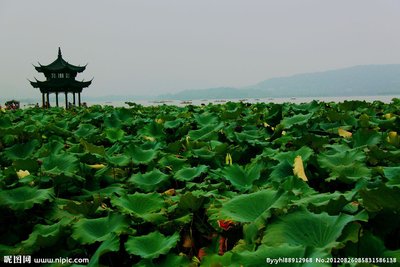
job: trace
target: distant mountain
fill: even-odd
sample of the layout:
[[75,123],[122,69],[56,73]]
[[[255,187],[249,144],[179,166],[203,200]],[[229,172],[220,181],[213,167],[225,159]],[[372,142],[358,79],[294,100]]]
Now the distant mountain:
[[187,90],[177,93],[160,95],[157,99],[178,99],[182,100],[195,99],[222,99],[245,98],[284,97],[293,97],[348,96],[379,95],[393,95],[400,94],[400,64],[392,64],[390,65],[366,65],[314,73],[299,74],[287,77],[274,78],[266,80],[254,85],[241,88],[224,87],[192,90]]

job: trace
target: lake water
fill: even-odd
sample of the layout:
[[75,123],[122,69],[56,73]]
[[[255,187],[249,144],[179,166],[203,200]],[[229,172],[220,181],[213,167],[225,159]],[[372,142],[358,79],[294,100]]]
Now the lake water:
[[[97,105],[107,106],[122,107],[129,107],[125,102],[133,102],[144,106],[148,106],[163,105],[163,104],[170,105],[183,106],[191,104],[192,105],[211,104],[222,104],[230,101],[234,102],[238,102],[240,101],[250,103],[278,103],[276,104],[285,103],[293,103],[297,104],[310,102],[314,100],[326,102],[337,102],[335,103],[343,102],[347,100],[357,100],[369,102],[377,101],[381,101],[385,103],[390,103],[393,98],[400,98],[400,95],[379,95],[375,96],[351,96],[329,97],[307,97],[285,98],[259,98],[237,99],[206,99],[189,101],[175,100],[154,101],[148,100],[139,100],[129,99],[125,101],[112,101],[94,102],[88,101],[87,104],[88,106]],[[26,108],[32,106],[32,104],[25,103],[21,103],[21,108]],[[59,105],[63,107],[63,102],[61,101]],[[83,99],[84,102],[84,96]]]
[[[377,101],[381,101],[385,103],[390,103],[393,98],[400,98],[400,95],[381,95],[379,96],[367,96],[325,97],[308,97],[286,98],[260,98],[238,99],[207,99],[187,101],[175,100],[154,101],[144,100],[126,100],[129,102],[133,102],[145,106],[164,105],[162,104],[171,105],[183,106],[191,104],[193,105],[210,104],[222,104],[230,101],[234,102],[238,102],[240,101],[250,103],[278,103],[276,104],[285,103],[293,103],[297,104],[310,102],[314,100],[325,102],[335,102],[337,103],[352,100],[357,100],[369,102]],[[117,107],[129,107],[124,103],[127,101],[114,101],[112,102],[87,102],[88,105],[107,105]]]

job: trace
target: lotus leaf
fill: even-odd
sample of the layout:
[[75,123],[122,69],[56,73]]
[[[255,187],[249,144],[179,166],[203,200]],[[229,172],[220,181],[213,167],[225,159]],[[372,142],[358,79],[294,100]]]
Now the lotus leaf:
[[[347,183],[355,182],[360,178],[369,177],[372,171],[366,167],[364,163],[362,163],[365,159],[365,154],[361,151],[354,149],[352,150],[348,149],[333,154],[321,153],[318,157],[318,161],[323,168],[330,170],[331,176],[331,180],[337,178]],[[336,147],[333,149],[340,149],[340,147]]]
[[192,192],[188,192],[184,194],[184,195],[180,197],[178,206],[179,206],[180,209],[184,211],[192,211],[190,212],[196,211],[202,206],[205,198],[202,193],[204,193],[203,191],[197,192],[198,194],[194,191]]
[[109,252],[115,252],[119,251],[120,247],[120,242],[119,238],[116,234],[112,234],[104,241],[103,241],[91,258],[89,262],[88,267],[95,267],[100,266],[99,262],[101,256]]
[[83,123],[79,125],[79,128],[73,133],[79,138],[88,138],[94,135],[98,134],[98,130],[94,125],[90,124],[87,124]]
[[151,259],[158,258],[161,254],[166,254],[174,247],[175,247],[179,239],[179,233],[175,233],[171,236],[165,236],[159,232],[155,231],[146,235],[134,237],[130,236],[125,244],[126,251],[131,254],[140,256],[145,259]]
[[[276,154],[277,155],[273,158],[281,162],[286,160],[289,162],[294,162],[295,158],[299,156],[301,157],[303,161],[307,161],[312,155],[313,154],[313,150],[311,148],[304,146],[299,149],[300,150],[293,151],[283,152]],[[272,152],[273,153],[276,151],[269,151],[270,153]]]
[[68,176],[78,172],[78,160],[74,155],[66,153],[62,153],[64,154],[49,154],[51,155],[43,159],[43,164],[42,166],[45,172],[51,174],[58,175],[63,174]]
[[185,181],[191,181],[202,174],[208,170],[208,167],[204,165],[200,165],[196,167],[191,167],[183,168],[176,172],[174,176],[174,177],[176,180]]
[[34,228],[28,239],[21,242],[22,249],[24,253],[28,253],[31,254],[41,249],[53,246],[59,239],[61,235],[61,227],[62,223],[60,222],[51,225],[45,225],[37,224]]
[[110,114],[109,116],[104,119],[104,126],[108,128],[116,128],[116,129],[121,127],[121,122],[119,118],[114,114]]
[[221,173],[225,179],[229,181],[236,189],[241,190],[248,190],[253,186],[253,182],[258,179],[259,179],[260,175],[260,170],[259,166],[255,165],[251,166],[252,165],[247,165],[245,169],[241,166],[237,164],[233,164],[228,166],[223,169],[222,169]]
[[125,133],[122,129],[118,128],[108,128],[104,131],[106,138],[112,142],[115,142],[123,140]]
[[136,164],[147,164],[157,157],[158,152],[154,149],[143,149],[140,147],[132,145],[128,146],[125,152],[125,155],[131,157],[133,162]]
[[382,139],[381,135],[376,131],[367,129],[359,129],[354,133],[353,137],[354,147],[359,147],[367,145],[369,146],[376,145],[380,143]]
[[7,157],[8,158],[12,160],[26,159],[33,154],[33,153],[38,145],[38,141],[37,140],[33,140],[23,144],[16,144],[9,148],[5,149],[4,153]]
[[32,208],[36,204],[42,204],[46,201],[53,201],[54,197],[54,193],[52,188],[48,189],[39,189],[35,187],[23,186],[8,190],[4,190],[0,191],[0,205],[8,207],[13,210],[24,210]]
[[113,198],[111,201],[112,205],[120,209],[124,213],[132,214],[138,218],[142,218],[147,221],[153,221],[158,218],[156,218],[155,213],[160,211],[164,206],[164,201],[162,197],[158,194],[150,194],[136,193],[131,195],[127,195],[117,198]]
[[217,118],[214,114],[207,112],[208,113],[197,114],[199,115],[195,114],[194,117],[195,121],[202,127],[210,125],[214,125],[218,124],[218,116]]
[[217,138],[217,132],[223,128],[223,124],[221,123],[217,125],[208,125],[201,128],[197,130],[191,130],[189,133],[189,135],[190,139],[195,141],[202,140],[216,140]]
[[367,211],[374,212],[385,211],[400,212],[400,206],[397,204],[400,203],[400,188],[389,188],[383,185],[378,188],[369,190],[367,189],[363,189],[359,192],[363,201],[363,205]]
[[284,118],[281,122],[281,126],[282,124],[284,128],[290,128],[294,125],[302,125],[307,123],[313,115],[313,113],[302,115],[304,114],[297,114],[290,117],[288,117]]
[[108,161],[111,165],[116,166],[122,167],[127,166],[128,166],[130,162],[130,158],[128,156],[124,155],[115,155],[117,156],[112,156],[108,157]]
[[138,131],[142,136],[147,136],[152,137],[156,139],[160,139],[165,135],[163,129],[163,125],[158,123],[154,121],[153,121],[150,123],[146,124],[143,128]]
[[271,209],[276,208],[282,208],[282,202],[278,201],[280,198],[280,194],[276,191],[269,189],[257,192],[248,194],[243,194],[232,198],[223,204],[217,216],[221,219],[226,219],[244,223],[253,222],[264,220],[270,217],[271,213]]
[[340,245],[339,239],[345,226],[352,221],[367,221],[367,215],[362,212],[354,216],[343,214],[336,216],[331,216],[326,213],[316,214],[310,212],[306,210],[301,210],[296,212],[280,217],[274,222],[268,225],[263,238],[262,243],[268,246],[277,246],[285,244],[296,246],[300,245],[306,247],[309,254],[306,257],[328,257],[332,249]]
[[105,217],[98,218],[94,219],[87,219],[85,218],[81,219],[72,226],[73,230],[72,237],[83,244],[91,244],[95,242],[105,241],[106,240],[111,239],[114,233],[118,235],[126,231],[129,226],[128,220],[123,216],[117,213],[113,213]]
[[86,140],[81,139],[80,142],[81,144],[84,148],[86,152],[94,154],[97,154],[101,156],[105,156],[105,150],[104,146],[97,146],[91,143],[84,141]]
[[159,189],[168,182],[169,176],[163,173],[157,169],[155,169],[151,171],[143,174],[141,173],[137,173],[132,175],[128,181],[136,187],[137,187],[147,192],[153,191]]

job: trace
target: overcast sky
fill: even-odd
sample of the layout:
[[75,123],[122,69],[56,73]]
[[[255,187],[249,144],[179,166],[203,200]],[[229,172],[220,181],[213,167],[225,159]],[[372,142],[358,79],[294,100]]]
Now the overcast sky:
[[37,73],[32,64],[48,64],[56,59],[58,47],[62,49],[63,57],[72,64],[81,65],[88,63],[87,70],[77,78],[88,80],[94,77],[92,85],[84,91],[84,95],[92,96],[117,95],[154,95],[191,89],[225,86],[241,87],[254,84],[269,78],[307,72],[321,71],[357,65],[400,63],[400,0],[337,0],[333,1],[309,0],[146,0],[139,1],[131,0],[108,1],[104,0],[70,0],[66,1],[46,0],[25,1],[19,0],[0,0],[0,104],[7,98],[40,97],[39,91],[30,86],[27,79],[44,79],[43,74]]

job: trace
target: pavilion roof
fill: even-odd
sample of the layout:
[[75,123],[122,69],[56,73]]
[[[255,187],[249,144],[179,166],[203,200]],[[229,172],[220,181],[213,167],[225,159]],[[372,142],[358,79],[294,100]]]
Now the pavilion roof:
[[73,92],[81,92],[83,88],[88,87],[92,82],[92,80],[88,81],[78,81],[71,79],[56,79],[45,81],[40,81],[35,78],[36,82],[30,81],[31,85],[35,88],[40,88],[41,92],[66,92],[64,91]]
[[41,65],[39,62],[39,66],[34,66],[37,71],[40,72],[44,73],[53,72],[59,72],[61,71],[66,72],[66,71],[78,73],[82,72],[85,70],[86,66],[76,66],[69,63],[62,58],[61,50],[60,47],[58,51],[58,55],[57,59],[48,65]]

